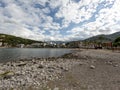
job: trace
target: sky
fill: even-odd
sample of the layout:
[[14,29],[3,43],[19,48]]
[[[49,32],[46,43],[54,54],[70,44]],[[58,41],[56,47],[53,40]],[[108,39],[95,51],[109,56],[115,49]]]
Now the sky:
[[120,1],[118,0],[0,0],[0,33],[8,34],[26,38],[43,41],[65,41],[82,40],[87,38],[93,36],[100,34],[109,34],[120,31]]

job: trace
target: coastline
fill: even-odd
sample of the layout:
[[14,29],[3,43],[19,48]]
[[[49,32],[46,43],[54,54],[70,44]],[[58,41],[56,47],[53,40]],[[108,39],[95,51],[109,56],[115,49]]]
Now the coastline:
[[16,61],[21,59],[26,60],[30,59],[29,60],[36,58],[35,59],[39,58],[37,59],[42,58],[57,57],[61,57],[59,56],[66,54],[64,53],[68,53],[73,52],[72,49],[60,48],[1,48],[0,51],[1,55],[0,53],[0,62],[14,61],[12,60]]
[[[119,88],[119,82],[120,75],[119,77],[120,72],[118,72],[120,67],[120,57],[119,53],[114,52],[105,50],[76,50],[75,52],[68,54],[66,54],[61,57],[53,58],[55,57],[47,58],[36,58],[31,60],[26,59],[26,60],[13,61],[2,63],[0,63],[0,89],[5,89],[12,90],[10,89],[17,90],[82,90],[83,87],[86,90],[91,90],[90,88],[92,88],[92,90],[108,90],[115,88]],[[105,85],[101,83],[106,83]],[[115,89],[113,90],[117,90],[119,89]],[[114,76],[115,73],[115,78]]]
[[[71,53],[69,53],[58,57],[54,57],[40,58],[21,59],[17,60],[13,60],[0,62],[0,89],[10,89],[29,90],[31,87],[36,90],[38,89],[38,90],[42,88],[46,88],[47,83],[48,81],[52,81],[61,77],[63,77],[60,75],[64,72],[68,71],[68,69],[72,66],[72,62],[69,62],[69,59],[65,59],[66,57],[64,56],[69,55],[73,54]],[[36,81],[35,83],[33,82]],[[65,62],[67,63],[64,63]]]

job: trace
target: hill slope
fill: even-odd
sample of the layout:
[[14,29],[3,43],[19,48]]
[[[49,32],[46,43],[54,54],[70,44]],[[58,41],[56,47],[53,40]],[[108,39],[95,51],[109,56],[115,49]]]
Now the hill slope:
[[0,34],[0,42],[7,43],[8,45],[15,46],[18,44],[26,44],[24,45],[35,43],[43,43],[41,41],[37,41],[23,38],[10,35],[2,34]]
[[112,34],[106,35],[103,34],[101,35],[94,36],[84,40],[85,41],[101,41],[102,39],[102,42],[109,42],[109,41],[113,42],[116,38],[120,37],[120,32],[117,32]]

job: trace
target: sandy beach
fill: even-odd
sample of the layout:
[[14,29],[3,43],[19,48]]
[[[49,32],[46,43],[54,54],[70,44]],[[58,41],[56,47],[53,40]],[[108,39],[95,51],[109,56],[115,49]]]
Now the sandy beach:
[[119,52],[115,52],[108,50],[77,50],[71,54],[67,54],[61,57],[55,58],[43,58],[27,60],[12,61],[3,63],[0,63],[0,90],[120,90],[120,54]]

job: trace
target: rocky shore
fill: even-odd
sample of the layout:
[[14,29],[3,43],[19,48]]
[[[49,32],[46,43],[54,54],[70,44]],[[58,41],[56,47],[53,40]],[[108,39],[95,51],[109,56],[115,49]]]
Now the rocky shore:
[[73,65],[78,64],[78,61],[71,59],[72,60],[61,58],[42,58],[40,59],[25,60],[13,61],[4,63],[0,63],[0,90],[31,90],[44,90],[44,88],[47,88],[47,82],[52,81],[56,79],[60,79],[61,78],[63,73],[68,71]]
[[77,50],[77,51],[71,54],[67,54],[61,57],[55,58],[43,58],[28,60],[11,61],[11,62],[0,63],[0,90],[120,90],[120,53],[110,51],[106,50]]

